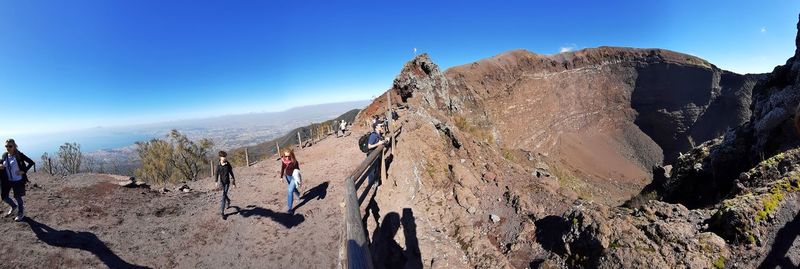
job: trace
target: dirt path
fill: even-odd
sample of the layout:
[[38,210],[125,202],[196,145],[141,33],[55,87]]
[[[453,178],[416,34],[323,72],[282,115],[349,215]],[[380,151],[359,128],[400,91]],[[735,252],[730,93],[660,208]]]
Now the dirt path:
[[338,266],[342,229],[343,180],[363,159],[363,154],[357,149],[355,136],[340,139],[329,138],[311,147],[297,152],[304,181],[301,198],[295,199],[296,215],[286,215],[286,184],[278,179],[279,165],[278,161],[265,161],[248,168],[235,168],[238,186],[230,191],[233,208],[225,210],[230,215],[224,221],[219,214],[220,193],[212,190],[214,184],[208,179],[190,184],[194,191],[186,193],[172,191],[166,194],[140,189],[125,189],[107,182],[113,180],[103,175],[80,174],[62,180],[33,174],[32,179],[39,187],[30,189],[26,201],[28,222],[16,223],[7,218],[0,219],[0,258],[0,268],[19,267],[75,268],[98,267],[210,268],[332,268]]

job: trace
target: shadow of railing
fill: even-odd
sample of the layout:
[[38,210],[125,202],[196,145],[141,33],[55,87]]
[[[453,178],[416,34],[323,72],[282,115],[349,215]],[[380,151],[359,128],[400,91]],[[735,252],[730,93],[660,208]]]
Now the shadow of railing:
[[[363,268],[372,269],[373,265],[366,228],[362,219],[361,210],[361,204],[368,194],[377,180],[370,182],[366,179],[368,172],[373,173],[372,169],[379,166],[383,161],[385,147],[382,145],[372,151],[367,157],[345,181],[346,194],[345,201],[345,229],[344,244],[347,254],[343,263],[346,268]],[[363,182],[367,182],[365,188],[360,188],[366,184]],[[360,189],[363,189],[361,194],[358,193]],[[358,181],[358,187],[355,185]]]

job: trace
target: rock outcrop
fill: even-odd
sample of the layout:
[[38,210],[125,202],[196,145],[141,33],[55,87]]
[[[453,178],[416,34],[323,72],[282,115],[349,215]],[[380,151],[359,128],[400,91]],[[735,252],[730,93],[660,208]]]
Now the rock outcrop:
[[[415,97],[421,100],[415,109],[428,108],[442,117],[433,116],[440,130],[458,130],[457,134],[498,149],[503,157],[526,168],[528,174],[537,172],[534,163],[547,165],[546,172],[576,195],[614,206],[629,198],[649,182],[652,167],[676,161],[679,154],[690,149],[695,141],[705,141],[721,135],[728,129],[743,124],[750,116],[750,91],[761,75],[740,75],[722,70],[699,58],[666,50],[603,47],[548,56],[535,54],[524,50],[516,50],[470,64],[451,68],[442,73],[425,53],[407,63],[395,80],[390,94],[404,106]],[[363,111],[362,115],[380,114],[386,104],[385,95]]]
[[708,141],[680,156],[668,177],[655,181],[642,192],[640,196],[654,197],[666,201],[713,212],[706,222],[708,226],[700,230],[713,232],[725,240],[732,254],[729,261],[736,266],[746,268],[762,267],[771,268],[778,266],[785,268],[796,267],[800,260],[800,253],[793,244],[800,231],[800,204],[797,193],[800,189],[800,137],[795,124],[797,119],[796,110],[800,100],[800,44],[797,51],[785,64],[776,68],[754,87],[752,96],[751,115],[747,122],[726,132],[723,137]]
[[[699,141],[714,137],[749,118],[750,90],[758,76],[730,74],[696,57],[663,50],[615,48],[604,47],[552,56],[543,56],[524,51],[514,51],[469,65],[452,68],[443,72],[424,53],[405,64],[390,90],[361,112],[354,124],[364,129],[370,116],[385,113],[388,94],[401,117],[391,128],[402,128],[392,153],[388,182],[383,182],[375,198],[379,211],[368,210],[368,231],[381,231],[381,218],[398,212],[415,211],[417,227],[429,227],[428,232],[400,240],[419,240],[422,264],[434,266],[496,268],[538,265],[608,267],[644,265],[674,267],[711,267],[730,258],[730,251],[723,238],[705,229],[713,211],[644,200],[633,209],[613,207],[638,191],[649,181],[652,166],[662,164],[666,156],[690,149],[690,136]],[[573,206],[579,198],[596,201]],[[630,261],[630,254],[642,258]],[[684,76],[693,79],[680,82]],[[385,259],[402,260],[393,256]]]
[[550,56],[537,55],[526,51],[513,51],[468,65],[453,68],[447,71],[452,96],[463,99],[462,109],[455,116],[465,118],[464,124],[487,132],[487,136],[500,147],[510,151],[520,150],[560,157],[550,165],[560,172],[555,175],[561,178],[576,178],[583,182],[572,187],[580,196],[597,200],[607,197],[616,197],[603,203],[614,204],[636,192],[646,183],[653,166],[674,162],[679,154],[691,148],[693,141],[704,141],[722,135],[728,128],[737,126],[749,119],[750,91],[760,75],[738,75],[720,69],[697,57],[664,50],[602,47]]

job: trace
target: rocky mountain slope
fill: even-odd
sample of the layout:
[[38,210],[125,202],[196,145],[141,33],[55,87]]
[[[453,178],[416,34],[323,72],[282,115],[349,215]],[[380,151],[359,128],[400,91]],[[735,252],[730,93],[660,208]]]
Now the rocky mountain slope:
[[[692,147],[693,141],[704,141],[719,136],[729,128],[743,124],[750,116],[750,91],[760,75],[740,75],[722,70],[697,57],[664,50],[601,47],[549,56],[539,55],[521,50],[509,52],[470,64],[452,68],[432,80],[432,93],[419,93],[434,108],[445,111],[448,123],[481,141],[498,147],[504,155],[513,161],[528,159],[529,154],[540,163],[547,163],[551,171],[579,196],[611,204],[620,203],[649,182],[652,167],[666,162],[671,164],[679,154]],[[394,87],[403,100],[413,97],[415,93],[411,89]],[[414,60],[423,68],[434,65],[426,55]]]
[[[662,50],[613,48],[598,48],[548,57],[518,50],[443,72],[424,54],[407,63],[388,92],[401,114],[394,128],[400,128],[387,180],[375,196],[381,211],[414,210],[418,229],[414,239],[422,253],[418,261],[409,254],[378,256],[377,261],[392,261],[381,266],[414,262],[429,267],[538,268],[748,268],[781,264],[784,268],[797,266],[800,256],[792,245],[800,230],[795,217],[800,209],[796,195],[800,156],[795,149],[800,141],[794,126],[794,110],[800,100],[798,85],[800,62],[794,57],[768,75],[739,75],[724,71],[696,57]],[[357,123],[386,110],[385,94],[360,114]],[[647,184],[651,183],[624,207],[616,206]],[[368,230],[382,231],[380,215]],[[398,232],[391,238],[401,244],[408,236]],[[651,165],[673,164],[674,168],[657,167],[651,176]]]

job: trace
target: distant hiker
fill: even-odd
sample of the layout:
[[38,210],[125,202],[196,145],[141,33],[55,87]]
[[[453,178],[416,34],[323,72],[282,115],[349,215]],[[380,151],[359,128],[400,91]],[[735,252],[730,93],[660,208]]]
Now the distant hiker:
[[[27,171],[34,166],[34,162],[24,154],[18,150],[17,145],[14,139],[9,139],[5,141],[6,153],[2,153],[2,158],[0,164],[0,169],[5,175],[0,183],[0,195],[2,195],[2,200],[11,207],[5,216],[9,216],[13,215],[15,210],[17,211],[14,221],[22,221],[24,218],[24,212],[23,197],[25,194],[25,186],[28,181]],[[12,189],[16,203],[9,196]]]
[[221,214],[224,221],[226,217],[224,210],[227,208],[225,207],[230,207],[230,200],[228,196],[228,192],[230,185],[236,186],[235,178],[231,164],[226,160],[227,153],[224,151],[219,151],[218,155],[219,157],[219,164],[216,170],[216,176],[217,190],[222,189],[221,208]]
[[[369,134],[369,137],[367,143],[367,151],[366,153],[368,157],[376,148],[389,142],[389,138],[384,138],[383,135],[384,129],[381,123],[377,123],[373,125],[373,132]],[[380,162],[376,162],[367,172],[368,179],[368,183],[372,184],[377,176],[378,170],[379,172]],[[377,184],[380,185],[380,183]]]
[[346,120],[341,120],[340,125],[339,123],[339,128],[341,132],[341,135],[344,136],[345,136],[345,132],[347,127],[347,125],[345,121]]
[[286,181],[288,185],[287,196],[287,214],[294,214],[293,203],[295,193],[299,198],[300,194],[298,190],[300,187],[302,180],[300,173],[299,163],[295,156],[294,150],[290,149],[286,149],[283,153],[281,160],[281,169],[280,178]]

